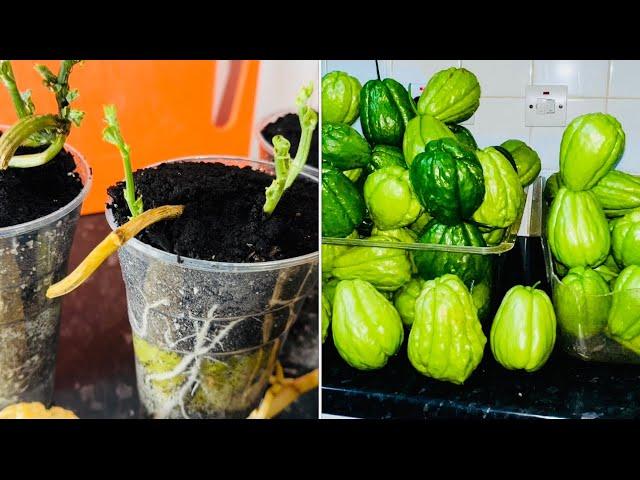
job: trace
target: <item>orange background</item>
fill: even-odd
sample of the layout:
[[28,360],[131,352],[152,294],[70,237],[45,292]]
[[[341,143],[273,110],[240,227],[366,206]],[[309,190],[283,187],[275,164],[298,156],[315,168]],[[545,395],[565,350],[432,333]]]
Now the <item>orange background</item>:
[[[232,61],[226,85],[216,85],[216,61],[143,61],[123,60],[103,61],[91,60],[75,66],[70,78],[70,87],[79,89],[80,96],[71,106],[86,113],[81,127],[73,127],[67,142],[83,154],[93,169],[94,182],[90,193],[84,204],[83,213],[103,212],[106,199],[106,188],[124,177],[121,159],[115,147],[102,141],[103,117],[103,105],[109,103],[116,105],[124,138],[131,148],[132,165],[134,170],[153,163],[185,155],[224,154],[245,156],[249,154],[253,129],[259,61]],[[56,74],[59,68],[58,61],[13,61],[12,65],[20,91],[31,89],[37,113],[56,112],[55,96],[42,85],[41,78],[32,67],[36,63],[46,64]],[[15,122],[16,116],[8,95],[2,86],[0,92],[0,123],[9,124]],[[214,119],[214,90],[224,88],[217,114]]]

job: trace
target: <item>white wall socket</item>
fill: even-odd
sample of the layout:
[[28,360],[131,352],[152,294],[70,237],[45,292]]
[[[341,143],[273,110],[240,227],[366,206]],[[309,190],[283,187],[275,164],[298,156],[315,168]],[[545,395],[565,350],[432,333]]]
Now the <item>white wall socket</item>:
[[532,85],[525,88],[525,126],[566,126],[567,96],[568,87],[565,85]]

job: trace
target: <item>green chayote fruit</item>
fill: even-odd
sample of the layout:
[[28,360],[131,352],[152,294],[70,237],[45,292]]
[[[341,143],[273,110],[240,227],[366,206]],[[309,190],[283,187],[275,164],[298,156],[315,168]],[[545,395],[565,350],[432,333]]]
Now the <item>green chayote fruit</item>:
[[332,307],[335,295],[335,291],[340,280],[335,278],[333,278],[329,280],[324,280],[322,283],[322,290],[323,296],[324,294]]
[[427,144],[431,141],[443,138],[450,138],[455,139],[455,135],[451,131],[444,123],[429,115],[418,115],[409,121],[404,134],[402,145],[405,163],[410,167],[415,157],[419,154],[423,153]]
[[506,158],[493,147],[476,151],[477,158],[481,165],[484,179],[484,196],[482,202],[473,215],[473,220],[485,226],[496,228],[505,228],[510,226],[520,217],[525,201],[524,192],[517,174]]
[[554,285],[553,292],[554,304],[558,322],[562,330],[579,339],[585,339],[600,333],[606,325],[612,299],[609,286],[605,280],[600,274],[588,267],[573,267],[562,280]]
[[372,236],[382,236],[392,238],[399,242],[410,243],[415,243],[417,240],[417,234],[411,230],[407,228],[401,228],[385,230],[381,230],[374,226],[371,233]]
[[342,172],[346,177],[354,183],[358,183],[357,182],[361,177],[364,171],[363,168],[355,168],[357,169],[345,170]]
[[333,340],[337,350],[341,357],[352,367],[363,370],[379,369],[385,366],[389,357],[396,354],[402,344],[404,336],[402,322],[398,313],[390,302],[368,282],[355,279],[341,281],[337,287],[333,306],[332,325]]
[[539,176],[541,169],[541,161],[537,152],[530,147],[523,141],[515,139],[509,139],[500,145],[507,150],[512,156],[515,162],[518,176],[523,187],[530,185]]
[[601,207],[594,195],[591,191],[573,191],[563,186],[558,192],[551,206],[547,222],[547,237],[550,249],[556,259],[567,267],[586,266],[594,267],[603,263],[609,254],[611,242],[609,226]]
[[376,145],[372,150],[371,159],[367,166],[367,170],[371,173],[374,171],[390,166],[397,166],[407,168],[402,151],[400,148],[394,146],[380,145]]
[[630,211],[640,207],[640,178],[630,174],[616,170],[611,170],[591,189],[600,203],[608,217],[614,217],[621,216]]
[[[407,251],[397,248],[391,248],[368,246],[354,246],[334,260],[333,276],[342,280],[360,279],[370,283],[379,290],[393,291],[399,288],[411,278],[412,266]],[[368,241],[385,242],[395,242],[395,239],[381,236],[372,236],[367,239]]]
[[395,166],[389,166],[371,173],[364,184],[364,198],[370,215],[374,223],[379,229],[386,230],[404,227],[414,222],[421,212],[422,208],[412,189],[409,179],[409,171],[401,167]]
[[436,379],[461,384],[469,377],[481,361],[486,340],[470,293],[457,276],[448,274],[426,282],[415,304],[414,321],[412,325],[408,341],[408,356],[411,363],[420,373]]
[[415,306],[415,302],[426,282],[418,277],[414,277],[394,293],[394,304],[405,326],[411,326],[414,320]]
[[566,128],[563,134],[560,149],[560,173],[563,185],[574,191],[587,190],[595,186],[619,161],[623,153],[625,145],[625,134],[619,122],[612,115],[601,113],[590,113],[575,118]]
[[322,160],[339,170],[349,170],[366,167],[371,158],[371,150],[369,145],[363,136],[356,130],[348,125],[344,124],[330,123],[327,122],[322,124]]
[[363,220],[366,207],[360,191],[356,187],[343,173],[332,168],[322,167],[322,235],[329,237],[344,237],[350,234]]
[[632,265],[640,265],[640,208],[622,217],[613,224],[611,234],[613,255],[618,265],[625,267]]
[[322,79],[321,85],[322,99],[322,122],[341,123],[352,125],[359,115],[361,83],[354,77],[349,75],[345,72],[339,71],[333,71],[326,74]]
[[511,288],[504,297],[493,321],[490,334],[490,343],[493,356],[501,365],[510,370],[518,370],[522,369],[528,372],[536,371],[544,365],[552,353],[556,338],[556,316],[550,299],[544,291],[530,287],[518,285]]
[[459,123],[471,117],[479,106],[480,95],[481,89],[477,77],[467,69],[453,67],[436,72],[430,79],[420,97],[417,107],[419,114],[429,114],[445,123]]
[[321,316],[322,338],[322,344],[325,341],[331,321],[332,309],[331,303],[328,299],[324,292],[322,292],[321,299]]
[[619,275],[614,285],[612,305],[609,314],[607,326],[607,334],[614,339],[626,347],[640,355],[640,266],[636,265],[631,265],[623,270]]
[[454,224],[470,218],[481,204],[485,195],[485,181],[483,175],[483,168],[474,152],[460,144],[454,139],[444,138],[427,143],[424,152],[415,157],[410,167],[409,174],[411,185],[419,201],[428,213],[443,223]]

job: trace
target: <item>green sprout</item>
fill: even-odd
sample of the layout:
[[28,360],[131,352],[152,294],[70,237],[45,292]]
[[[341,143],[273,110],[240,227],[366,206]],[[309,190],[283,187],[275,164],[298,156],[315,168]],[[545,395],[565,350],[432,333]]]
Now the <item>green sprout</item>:
[[272,142],[274,149],[274,160],[276,177],[266,191],[266,199],[263,210],[268,216],[272,214],[286,189],[291,186],[306,164],[310,149],[313,133],[318,121],[318,115],[307,103],[313,91],[313,83],[311,82],[301,88],[296,100],[301,129],[301,137],[296,156],[292,159],[289,152],[291,143],[281,135],[274,136]]
[[[72,124],[79,126],[84,116],[83,112],[71,108],[70,103],[78,98],[78,91],[70,89],[68,84],[69,76],[74,65],[80,62],[79,60],[62,60],[58,76],[45,66],[41,65],[35,65],[36,71],[42,76],[44,85],[54,93],[58,109],[58,114],[36,115],[30,91],[20,92],[17,85],[11,64],[9,60],[0,60],[0,81],[7,89],[19,120],[0,137],[0,171],[9,167],[18,168],[29,168],[43,165],[53,159],[61,151],[70,132]],[[36,154],[14,155],[20,146],[38,147],[46,145],[48,147],[42,152]]]
[[122,156],[125,174],[125,180],[124,197],[131,213],[131,219],[141,214],[144,210],[141,196],[136,198],[134,181],[130,158],[130,149],[123,139],[117,117],[116,107],[113,105],[104,105],[104,111],[105,121],[107,125],[103,131],[103,139],[107,142],[116,146]]

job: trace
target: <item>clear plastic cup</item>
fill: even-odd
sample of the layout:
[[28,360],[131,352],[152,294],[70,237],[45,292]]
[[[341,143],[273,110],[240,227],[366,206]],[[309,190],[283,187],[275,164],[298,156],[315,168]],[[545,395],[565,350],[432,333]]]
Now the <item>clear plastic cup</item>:
[[29,222],[8,227],[0,228],[0,409],[12,403],[38,401],[48,405],[52,399],[60,316],[61,299],[47,299],[45,294],[49,286],[63,278],[66,274],[69,255],[83,201],[90,189],[92,177],[90,168],[80,153],[66,144],[65,149],[73,155],[84,187],[74,200],[51,214]]
[[[129,317],[133,333],[138,389],[142,405],[147,415],[157,418],[244,418],[257,406],[267,385],[280,349],[306,298],[317,286],[319,252],[283,260],[257,263],[228,263],[183,258],[152,247],[133,238],[118,251],[126,288]],[[205,156],[176,159],[171,161],[206,161],[253,168],[274,175],[273,163],[239,158]],[[302,176],[318,182],[317,170],[305,167]],[[107,209],[107,220],[112,228],[116,227],[111,211]]]

